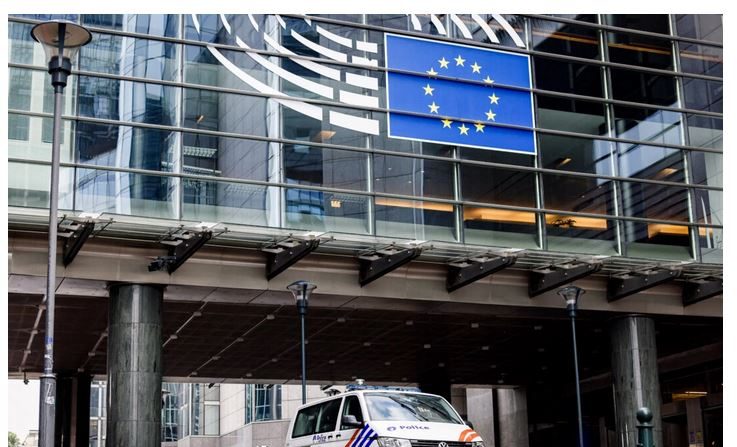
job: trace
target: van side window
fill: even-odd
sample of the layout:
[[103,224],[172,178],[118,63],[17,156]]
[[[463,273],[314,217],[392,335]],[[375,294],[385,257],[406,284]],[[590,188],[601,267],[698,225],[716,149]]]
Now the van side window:
[[319,413],[321,405],[316,405],[314,406],[304,408],[298,412],[293,429],[292,438],[310,435],[315,433]]
[[[354,415],[358,422],[363,423],[364,421],[361,409],[359,400],[357,396],[346,396],[343,411],[343,416],[350,415]],[[356,427],[341,425],[341,430],[351,429]]]
[[319,405],[320,409],[318,417],[317,429],[316,433],[321,433],[335,431],[337,422],[341,399],[335,399]]

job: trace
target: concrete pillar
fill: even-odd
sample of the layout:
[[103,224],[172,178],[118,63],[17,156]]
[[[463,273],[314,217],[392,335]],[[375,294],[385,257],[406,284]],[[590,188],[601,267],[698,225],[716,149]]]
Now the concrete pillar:
[[493,389],[489,388],[472,388],[466,388],[466,404],[468,419],[473,425],[474,430],[481,436],[484,441],[486,447],[495,447],[494,420],[494,406]]
[[87,447],[89,443],[89,427],[90,407],[89,409],[91,377],[86,374],[75,374],[60,372],[57,377],[56,421],[55,426],[55,445],[61,447]]
[[653,412],[654,440],[656,446],[662,446],[662,434],[661,401],[657,365],[657,353],[654,321],[650,317],[640,316],[627,316],[614,321],[611,328],[611,362],[614,396],[617,443],[618,447],[635,447],[637,443],[636,413],[639,408],[645,406]]
[[109,316],[109,329],[107,355],[107,420],[106,447],[130,446],[145,447],[160,447],[162,370],[161,363],[161,349],[163,286],[134,284],[116,284],[110,287]]
[[504,388],[500,388],[495,390],[497,394],[497,413],[500,445],[504,447],[529,447],[529,437],[526,394],[525,390],[521,388],[510,389]]

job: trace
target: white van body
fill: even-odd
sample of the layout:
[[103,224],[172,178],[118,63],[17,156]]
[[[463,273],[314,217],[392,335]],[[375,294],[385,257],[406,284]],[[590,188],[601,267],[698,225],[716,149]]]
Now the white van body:
[[[448,402],[440,396],[412,391],[371,389],[350,391],[303,405],[292,420],[287,435],[285,447],[484,447],[481,437],[468,426]],[[356,417],[354,422],[350,416]]]

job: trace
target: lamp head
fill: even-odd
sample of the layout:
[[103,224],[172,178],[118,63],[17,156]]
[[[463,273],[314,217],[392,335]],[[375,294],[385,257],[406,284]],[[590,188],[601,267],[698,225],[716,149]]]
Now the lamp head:
[[310,296],[313,290],[314,290],[318,287],[314,284],[304,280],[299,280],[294,282],[287,286],[287,288],[293,295],[298,306],[302,306],[306,307]]
[[568,286],[558,290],[557,293],[565,300],[566,304],[566,308],[568,311],[570,316],[573,317],[576,315],[577,303],[581,295],[585,293],[585,290],[579,287],[575,286]]
[[36,24],[31,31],[32,38],[42,44],[50,72],[52,76],[52,83],[55,87],[59,86],[63,88],[66,84],[66,79],[71,71],[71,64],[80,48],[91,41],[92,35],[86,28],[66,20],[54,20]]

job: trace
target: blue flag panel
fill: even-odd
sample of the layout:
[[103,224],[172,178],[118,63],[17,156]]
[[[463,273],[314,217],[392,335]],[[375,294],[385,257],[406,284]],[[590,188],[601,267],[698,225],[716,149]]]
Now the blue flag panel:
[[[390,110],[388,123],[390,137],[412,139],[432,142],[535,154],[536,150],[531,92],[497,86],[497,85],[530,88],[530,66],[528,56],[461,45],[387,34],[386,38],[386,67],[402,73],[388,72],[387,77],[387,102]],[[501,127],[497,124],[520,126],[525,129]]]

